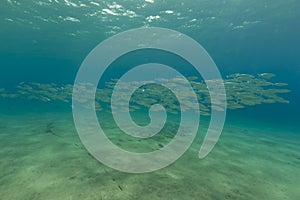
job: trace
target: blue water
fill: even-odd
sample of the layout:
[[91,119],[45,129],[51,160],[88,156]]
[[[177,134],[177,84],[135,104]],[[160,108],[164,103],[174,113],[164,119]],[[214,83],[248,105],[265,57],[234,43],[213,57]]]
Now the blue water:
[[[50,136],[25,137],[40,131],[45,133],[43,125],[55,121],[55,128],[50,130],[72,141],[66,144],[71,157],[75,155],[70,147],[74,144],[81,147],[72,119],[71,99],[66,103],[59,101],[43,102],[20,97],[8,98],[0,95],[0,136],[3,141],[3,149],[0,156],[4,161],[0,166],[0,195],[8,199],[193,199],[214,199],[289,199],[296,200],[300,195],[298,188],[300,182],[293,178],[290,182],[282,177],[300,177],[299,151],[300,95],[299,91],[300,81],[300,37],[300,0],[209,0],[198,0],[194,1],[184,0],[133,0],[101,1],[55,0],[33,1],[3,0],[0,5],[0,87],[13,92],[21,82],[36,82],[41,84],[54,83],[63,86],[73,84],[77,73],[83,61],[92,49],[101,42],[116,34],[135,28],[148,27],[160,27],[172,29],[188,35],[203,46],[215,62],[223,78],[229,75],[238,73],[255,75],[265,73],[271,73],[277,75],[269,81],[288,83],[283,88],[291,91],[279,95],[290,102],[284,103],[261,104],[228,111],[223,136],[218,149],[205,162],[198,161],[185,169],[185,163],[194,158],[192,152],[198,152],[199,146],[190,151],[187,156],[163,171],[138,177],[109,169],[91,157],[83,158],[92,175],[87,175],[82,172],[85,166],[73,167],[81,161],[63,165],[66,171],[59,168],[57,163],[64,159],[64,155],[54,150],[44,149],[47,160],[53,158],[53,168],[46,169],[51,171],[43,173],[39,171],[43,164],[51,166],[41,155],[35,155],[36,148],[61,148],[60,142],[45,137]],[[119,61],[115,65],[123,65],[122,69],[112,68],[106,72],[107,79],[101,80],[103,85],[112,78],[120,78],[124,70],[152,59],[157,62],[161,61],[182,71],[185,76],[200,76],[193,70],[189,70],[185,61],[173,59],[170,54],[163,54],[164,60],[156,57],[156,53],[148,50]],[[70,183],[62,178],[59,182],[51,182],[55,186],[47,185],[44,180],[39,180],[28,188],[24,189],[29,181],[40,177],[54,181],[56,176],[65,177],[73,177],[77,181]],[[194,191],[201,190],[193,185],[193,191],[189,191],[188,181],[196,184],[214,177],[214,173],[221,179],[209,181],[206,191],[200,194]],[[230,162],[224,165],[218,161],[225,154],[236,163],[237,171],[241,170],[243,175],[230,171]],[[212,166],[210,173],[203,178],[193,175],[194,171],[202,170],[214,165],[220,167],[220,171]],[[263,138],[248,160],[243,160],[251,145],[256,142],[255,137]],[[134,119],[149,122],[148,113],[143,110]],[[101,181],[97,170],[99,166],[111,174]],[[95,196],[85,193],[70,195],[81,187],[94,192]],[[6,156],[10,154],[18,159],[24,159],[17,168],[11,168],[15,161]],[[263,178],[268,182],[260,182],[259,174],[267,171],[273,161],[275,166]],[[245,163],[249,162],[252,167],[259,161],[259,167],[250,172]],[[39,166],[30,165],[34,156],[38,157]],[[202,119],[206,129],[210,118],[206,116]],[[198,144],[203,140],[204,131],[196,140]],[[239,187],[235,183],[240,177],[243,187]],[[84,147],[76,153],[87,155]],[[126,138],[122,138],[125,147],[130,146]],[[171,189],[164,185],[169,182],[175,186]],[[20,144],[13,142],[17,138],[25,142]],[[240,139],[240,146],[230,143]],[[76,171],[75,175],[67,173],[68,169]],[[171,175],[164,182],[164,173]],[[94,185],[106,185],[98,190]],[[162,180],[155,185],[151,185],[157,179]],[[283,166],[287,166],[285,172],[280,171]],[[29,153],[23,156],[22,148]],[[46,189],[37,188],[41,183]],[[29,149],[31,142],[37,145]],[[234,156],[230,157],[226,152],[232,152]],[[253,182],[258,185],[247,188]],[[118,137],[113,134],[112,138],[118,141]],[[96,179],[85,178],[96,175]],[[107,124],[112,122],[110,115]],[[38,146],[38,141],[45,145]],[[275,153],[280,154],[275,160]],[[113,184],[118,181],[118,188]],[[16,176],[11,175],[15,169]],[[265,193],[259,190],[270,190]],[[176,183],[181,187],[176,189]],[[65,191],[59,190],[65,186]],[[263,153],[264,146],[267,152]],[[149,144],[150,150],[154,148]],[[30,173],[26,175],[27,168]],[[53,189],[57,194],[51,193]],[[178,120],[178,115],[173,122]]]

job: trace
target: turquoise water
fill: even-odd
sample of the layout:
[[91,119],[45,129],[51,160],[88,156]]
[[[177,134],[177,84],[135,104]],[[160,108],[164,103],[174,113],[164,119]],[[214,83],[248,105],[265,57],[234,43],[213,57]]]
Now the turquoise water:
[[[88,1],[66,0],[30,1],[4,0],[1,4],[0,11],[1,34],[0,61],[0,145],[0,191],[1,199],[202,199],[299,199],[300,151],[299,104],[300,65],[298,48],[300,44],[299,10],[300,4],[299,0],[268,0],[256,1],[236,0],[213,1],[164,0]],[[111,168],[98,161],[86,150],[77,133],[72,114],[72,92],[74,80],[81,64],[91,50],[101,42],[118,33],[140,27],[160,27],[172,29],[185,34],[199,42],[207,51],[218,67],[224,81],[227,97],[227,115],[222,135],[212,152],[205,159],[199,159],[198,153],[207,130],[213,108],[203,78],[190,68],[189,64],[165,52],[148,50],[132,53],[117,61],[107,71],[98,86],[95,105],[99,122],[113,143],[126,150],[134,152],[149,152],[165,147],[175,137],[180,121],[180,109],[200,110],[200,125],[195,139],[190,148],[180,158],[170,165],[158,171],[138,174],[125,173]],[[184,76],[188,77],[201,105],[197,108],[189,98],[185,104],[179,105],[178,100],[172,92],[155,85],[144,86],[135,91],[130,102],[130,110],[133,120],[140,125],[147,125],[150,121],[148,110],[154,103],[159,103],[165,107],[167,112],[167,124],[155,137],[144,139],[131,137],[120,130],[113,119],[110,106],[112,87],[128,68],[140,64],[149,62],[149,60],[167,64],[183,72]],[[166,79],[165,82],[174,84],[183,93],[182,86],[178,85],[181,79]],[[127,93],[134,82],[129,82],[123,85],[123,94]],[[189,135],[191,131],[187,125],[184,134]],[[122,98],[118,103],[124,105]]]

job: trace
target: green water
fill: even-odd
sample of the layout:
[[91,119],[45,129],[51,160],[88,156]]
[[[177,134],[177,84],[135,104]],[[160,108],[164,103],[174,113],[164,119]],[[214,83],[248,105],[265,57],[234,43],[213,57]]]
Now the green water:
[[[101,199],[273,199],[297,200],[300,196],[300,149],[299,106],[300,64],[299,60],[300,30],[300,2],[296,0],[266,0],[258,1],[236,0],[212,1],[164,0],[84,1],[72,0],[25,1],[5,0],[0,3],[0,65],[0,199],[7,200],[64,199],[68,200],[81,199],[93,200]],[[227,114],[222,134],[212,152],[205,159],[199,159],[198,154],[210,122],[212,109],[224,109],[217,103],[217,108],[211,105],[209,94],[201,76],[189,68],[189,64],[164,52],[147,50],[130,54],[114,63],[105,73],[105,77],[100,81],[96,96],[96,104],[91,104],[90,108],[96,108],[97,117],[107,136],[114,144],[128,151],[142,153],[154,151],[166,147],[175,136],[181,117],[180,109],[196,111],[200,108],[200,120],[198,132],[192,144],[180,158],[165,168],[153,172],[137,174],[127,173],[113,169],[98,161],[86,150],[77,133],[72,113],[72,90],[76,74],[81,64],[91,50],[101,42],[118,33],[140,27],[160,27],[172,29],[183,33],[196,40],[205,48],[216,64],[224,81],[227,97]],[[130,114],[135,123],[146,126],[150,121],[147,110],[154,104],[158,103],[164,106],[167,112],[167,122],[162,130],[155,136],[147,139],[133,137],[124,133],[115,123],[111,112],[110,101],[113,86],[127,69],[136,65],[149,62],[149,60],[165,63],[183,72],[184,76],[188,77],[200,103],[198,108],[188,98],[186,103],[180,105],[173,92],[154,85],[147,85],[136,90],[130,101]],[[180,83],[181,79],[166,79],[167,84],[175,84],[178,90],[185,96],[184,90]],[[134,82],[128,82],[122,86],[122,95],[128,92]],[[187,136],[191,134],[188,124],[183,131]],[[117,103],[124,105],[122,97]]]

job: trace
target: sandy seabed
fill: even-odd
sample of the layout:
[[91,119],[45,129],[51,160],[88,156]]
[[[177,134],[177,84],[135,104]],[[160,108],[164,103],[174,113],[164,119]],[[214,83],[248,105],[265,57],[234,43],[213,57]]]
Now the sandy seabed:
[[[129,174],[110,169],[91,157],[82,145],[76,132],[71,112],[54,112],[35,112],[23,114],[0,114],[0,141],[1,145],[0,154],[0,199],[7,200],[37,200],[60,199],[69,200],[126,199],[203,199],[207,200],[212,199],[266,199],[295,200],[300,197],[300,135],[296,130],[292,129],[265,127],[249,123],[247,125],[227,122],[221,137],[213,152],[203,160],[198,159],[198,153],[203,137],[197,137],[191,147],[181,158],[171,165],[161,170],[155,172],[142,174]],[[119,137],[118,140],[122,141],[122,145],[126,146],[126,140]],[[205,130],[200,127],[201,136]],[[153,148],[157,148],[157,144],[153,143]],[[142,142],[140,146],[148,145]]]

